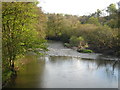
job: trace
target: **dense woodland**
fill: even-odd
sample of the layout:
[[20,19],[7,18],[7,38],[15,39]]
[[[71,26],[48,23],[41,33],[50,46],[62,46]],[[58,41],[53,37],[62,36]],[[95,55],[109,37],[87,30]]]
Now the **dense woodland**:
[[46,51],[47,50],[47,46],[46,44],[47,40],[58,40],[64,42],[66,47],[77,47],[77,49],[89,49],[93,51],[94,52],[107,53],[105,54],[118,55],[119,57],[120,51],[119,49],[120,45],[120,39],[119,41],[120,34],[119,30],[120,24],[120,16],[119,9],[117,9],[115,4],[111,4],[108,6],[106,12],[109,14],[106,16],[102,15],[102,10],[97,9],[97,11],[87,16],[79,16],[63,14],[49,14],[51,13],[46,14],[42,12],[41,8],[37,7],[37,2],[33,3],[27,2],[10,2],[12,3],[3,2],[2,5],[2,36],[3,34],[2,41],[2,59],[3,63],[2,67],[3,75],[3,83],[4,83],[9,79],[11,75],[16,74],[15,65],[15,61],[16,61],[23,56],[28,52],[31,51],[36,53],[42,55],[43,53],[38,52],[38,49],[42,51]]
[[108,14],[108,16],[103,16],[102,14],[102,10],[96,9],[98,10],[94,13],[88,16],[75,16],[71,15],[55,14],[47,14],[48,19],[47,26],[47,37],[48,39],[59,40],[65,42],[65,46],[72,47],[74,46],[82,48],[87,48],[91,49],[95,52],[99,52],[103,53],[104,52],[108,54],[112,54],[116,55],[118,52],[119,45],[118,44],[118,33],[119,29],[118,29],[120,25],[119,26],[118,19],[119,17],[118,10],[115,5],[116,4],[112,4],[108,6],[106,11]]

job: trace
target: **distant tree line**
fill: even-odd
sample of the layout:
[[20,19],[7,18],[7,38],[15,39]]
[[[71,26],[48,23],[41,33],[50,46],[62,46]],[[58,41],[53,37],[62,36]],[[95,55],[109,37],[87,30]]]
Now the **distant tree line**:
[[[47,27],[46,34],[48,39],[57,40],[64,41],[62,42],[68,43],[65,45],[71,44],[68,46],[74,46],[81,47],[81,45],[84,47],[87,43],[88,47],[86,48],[89,48],[96,52],[104,52],[110,54],[118,55],[118,52],[120,52],[118,49],[119,47],[119,42],[118,44],[119,39],[119,35],[118,33],[120,24],[118,22],[118,18],[120,17],[118,13],[119,13],[119,9],[117,9],[115,4],[110,4],[107,8],[106,13],[108,13],[108,15],[106,16],[102,15],[103,11],[98,9],[97,10],[96,12],[91,14],[87,16],[82,16],[58,14],[46,14],[46,15],[48,19],[47,23]],[[83,38],[84,41],[79,40],[80,37]],[[80,43],[83,43],[84,42],[83,46],[82,44]]]

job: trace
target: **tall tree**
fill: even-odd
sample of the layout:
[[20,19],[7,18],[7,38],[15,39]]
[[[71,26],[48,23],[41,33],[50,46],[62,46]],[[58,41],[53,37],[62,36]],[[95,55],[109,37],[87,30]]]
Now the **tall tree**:
[[98,18],[94,17],[90,17],[87,22],[89,24],[101,25],[100,24],[98,20]]
[[99,17],[100,17],[102,13],[102,11],[98,9],[97,10],[96,14],[98,18]]
[[110,4],[107,8],[107,10],[106,10],[109,14],[110,15],[115,14],[117,12],[116,5],[114,4]]
[[38,3],[26,2],[3,2],[2,5],[2,31],[3,35],[2,39],[3,39],[2,45],[3,53],[2,51],[3,59],[3,68],[6,68],[4,69],[3,70],[4,73],[5,69],[9,70],[14,72],[14,62],[17,56],[23,54],[24,54],[31,48],[32,51],[35,51],[36,48],[40,48],[44,50],[45,48],[44,44],[45,42],[44,38],[40,37],[39,38],[39,33],[41,33],[41,31],[38,32],[36,26],[37,25],[39,21],[38,20],[39,15],[38,12],[41,12],[36,5]]

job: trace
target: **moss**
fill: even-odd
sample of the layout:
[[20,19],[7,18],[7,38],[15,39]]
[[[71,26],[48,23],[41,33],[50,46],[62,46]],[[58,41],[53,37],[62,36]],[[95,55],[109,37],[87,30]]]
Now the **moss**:
[[92,53],[93,51],[89,49],[79,49],[76,51],[83,53]]

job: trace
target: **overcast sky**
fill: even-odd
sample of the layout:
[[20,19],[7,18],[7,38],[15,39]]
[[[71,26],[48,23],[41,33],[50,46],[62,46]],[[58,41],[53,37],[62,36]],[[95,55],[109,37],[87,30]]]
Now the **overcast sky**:
[[42,7],[43,12],[48,13],[48,12],[51,13],[60,13],[67,14],[78,15],[82,16],[80,15],[87,15],[94,12],[98,9],[102,10],[103,9],[110,5],[112,3],[116,3],[120,1],[120,0],[37,0],[41,2],[40,3],[39,6]]

